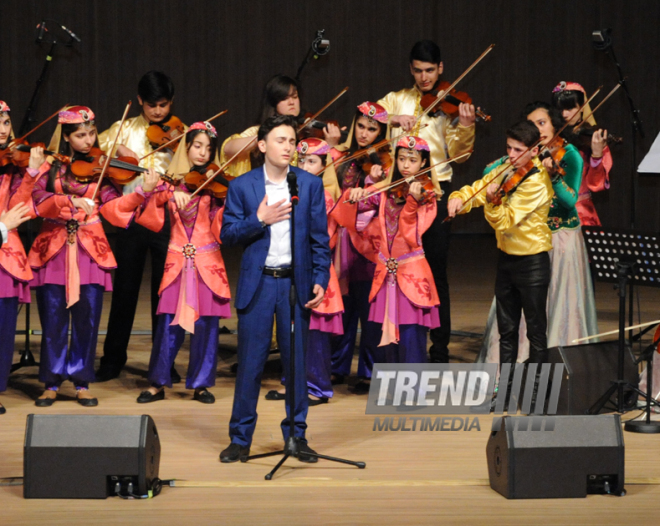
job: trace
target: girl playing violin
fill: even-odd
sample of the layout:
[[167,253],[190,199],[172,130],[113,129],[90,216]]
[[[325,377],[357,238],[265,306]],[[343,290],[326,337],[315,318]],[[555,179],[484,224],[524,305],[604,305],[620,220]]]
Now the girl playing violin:
[[[258,154],[256,137],[260,124],[270,117],[277,115],[291,115],[298,118],[301,114],[300,87],[297,81],[287,76],[279,74],[269,79],[264,88],[262,96],[261,108],[257,124],[240,133],[232,135],[223,142],[220,152],[220,160],[223,164],[249,143],[253,143],[251,147],[241,153],[238,158],[233,161],[226,171],[230,175],[236,177],[263,163]],[[331,146],[336,146],[340,140],[341,132],[336,124],[328,123],[323,133],[326,142]],[[251,152],[257,152],[253,157]]]
[[[34,212],[45,220],[28,256],[28,262],[34,274],[31,284],[36,290],[38,310],[43,332],[39,378],[45,385],[45,391],[36,401],[36,406],[49,407],[55,402],[57,392],[64,380],[71,380],[76,388],[78,403],[86,407],[98,405],[98,401],[88,392],[89,383],[94,381],[94,360],[104,292],[112,290],[111,270],[117,266],[103,229],[99,213],[115,226],[126,228],[145,198],[139,193],[124,195],[109,179],[104,178],[99,185],[98,176],[90,180],[78,180],[70,170],[70,166],[59,161],[45,162],[42,153],[40,158],[31,158],[27,174],[19,191],[32,198]],[[94,114],[90,108],[83,106],[73,106],[59,113],[57,127],[50,144],[50,150],[78,159],[86,157],[94,146],[98,146]],[[144,183],[144,191],[151,191],[159,179],[153,177]],[[70,346],[68,342],[69,323],[72,333]]]
[[[344,309],[336,273],[331,263],[329,282],[322,303],[311,312],[306,355],[307,383],[309,402],[310,406],[326,403],[334,395],[331,380],[332,337],[343,334],[342,315]],[[299,142],[297,146],[298,158],[298,167],[316,176],[325,169],[322,175],[326,187],[325,194],[326,210],[328,214],[328,231],[331,251],[335,247],[337,239],[337,224],[329,215],[338,197],[333,191],[334,173],[331,167],[326,168],[332,160],[329,144],[319,138],[310,137]],[[285,390],[269,391],[266,396],[266,400],[285,400]]]
[[[16,230],[18,226],[30,218],[28,206],[19,200],[17,194],[24,170],[10,162],[0,168],[0,333],[2,337],[0,341],[0,392],[4,392],[7,388],[14,350],[16,326],[19,303],[30,303],[30,295],[29,282],[32,278],[32,273],[28,265],[23,245]],[[0,101],[0,148],[6,148],[13,137],[9,107],[4,101]],[[35,149],[34,155],[31,151],[31,157],[39,156],[39,150]],[[0,415],[7,411],[0,403]]]
[[[391,363],[427,363],[427,331],[439,326],[438,296],[429,264],[424,255],[421,238],[423,234],[433,222],[437,212],[437,202],[433,190],[427,193],[419,181],[412,181],[404,193],[392,190],[368,195],[375,187],[350,189],[345,192],[333,214],[339,223],[348,229],[356,248],[376,264],[370,295],[369,323],[382,325],[382,335],[379,347],[385,346],[386,360]],[[418,137],[404,135],[399,138],[395,152],[395,165],[392,176],[393,182],[412,177],[430,164],[430,148],[426,141]],[[377,215],[362,227],[360,215],[377,210]],[[345,199],[357,204],[345,204]]]
[[[342,383],[350,373],[357,335],[358,320],[362,330],[360,341],[358,372],[359,381],[355,387],[356,392],[368,392],[379,335],[379,327],[368,323],[369,311],[369,293],[374,276],[375,265],[357,250],[344,227],[339,227],[334,262],[341,289],[344,306],[343,327],[345,333],[334,342],[332,362],[333,383]],[[372,145],[386,138],[388,131],[388,113],[378,104],[367,101],[358,106],[346,142],[336,148],[348,156],[360,150],[366,151]],[[370,172],[364,164],[371,160],[368,154],[354,160],[337,166],[337,181],[327,183],[343,194],[349,189],[364,187]],[[373,217],[378,211],[372,210],[366,215]]]
[[[165,223],[165,215],[169,215],[171,230],[164,276],[159,290],[158,321],[149,367],[148,378],[152,386],[138,396],[137,403],[146,403],[164,399],[166,387],[172,387],[170,371],[187,331],[192,334],[188,371],[186,377],[186,389],[194,389],[194,400],[209,404],[215,402],[215,397],[207,389],[215,384],[219,318],[230,318],[230,292],[224,261],[221,254],[219,235],[221,229],[224,198],[218,198],[206,189],[191,198],[195,188],[189,188],[183,180],[176,191],[169,185],[159,187],[157,191],[150,195],[137,222],[154,231],[159,232]],[[209,122],[198,122],[191,125],[175,155],[167,172],[175,177],[195,171],[206,176],[214,173],[207,168],[213,158],[217,165],[217,132]]]
[[[588,104],[583,107],[585,100],[586,92],[580,84],[573,82],[561,82],[553,89],[552,100],[552,105],[562,113],[563,120],[574,126],[582,122],[585,114],[590,128],[584,127],[577,136],[571,134],[567,135],[568,140],[577,146],[583,161],[582,180],[579,189],[576,207],[581,224],[586,226],[593,225],[599,226],[601,224],[592,199],[592,192],[598,192],[609,189],[609,173],[613,164],[612,156],[608,145],[608,137],[607,130],[597,129],[595,120]],[[587,141],[589,146],[584,144],[583,133],[591,133],[591,139]],[[582,111],[577,113],[582,106]]]

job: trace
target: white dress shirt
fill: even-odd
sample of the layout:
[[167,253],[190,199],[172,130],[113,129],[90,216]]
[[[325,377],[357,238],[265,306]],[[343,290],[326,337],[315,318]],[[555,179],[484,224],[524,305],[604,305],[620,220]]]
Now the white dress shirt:
[[[291,266],[290,220],[288,219],[270,225],[270,232],[271,236],[268,254],[264,266],[277,268]],[[288,202],[290,201],[290,195],[287,180],[285,179],[279,184],[272,182],[269,178],[264,164],[264,175],[266,195],[268,196],[267,203],[269,206],[284,199]]]

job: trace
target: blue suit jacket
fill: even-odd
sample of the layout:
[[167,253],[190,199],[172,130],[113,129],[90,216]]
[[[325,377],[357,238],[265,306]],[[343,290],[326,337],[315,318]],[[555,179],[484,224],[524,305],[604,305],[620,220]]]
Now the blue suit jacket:
[[[248,306],[261,282],[262,274],[270,244],[270,226],[263,228],[257,218],[256,212],[265,195],[264,168],[260,167],[244,174],[230,182],[226,199],[221,232],[222,245],[230,246],[241,244],[245,249],[242,258],[235,303],[236,309],[242,309]],[[327,288],[331,258],[330,253],[324,190],[321,178],[315,176],[295,167],[290,167],[297,175],[299,194],[299,201],[295,213],[295,254],[294,269],[298,300],[301,306],[308,302],[313,296],[312,291],[315,283]]]

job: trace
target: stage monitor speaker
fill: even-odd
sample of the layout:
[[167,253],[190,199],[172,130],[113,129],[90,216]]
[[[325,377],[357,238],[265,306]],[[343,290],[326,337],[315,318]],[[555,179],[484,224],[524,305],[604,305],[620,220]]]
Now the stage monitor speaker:
[[117,482],[132,480],[134,495],[146,495],[153,481],[159,475],[160,443],[155,423],[150,416],[52,415],[31,415],[27,417],[24,451],[24,498],[103,498],[114,495]]
[[[549,348],[549,363],[562,363],[566,366],[560,393],[557,411],[558,415],[584,415],[618,377],[618,341]],[[624,363],[625,379],[631,384],[637,386],[639,377],[638,370],[629,346],[625,348]],[[630,398],[629,403],[633,403],[636,399],[631,391],[623,395]]]
[[491,433],[487,446],[487,460],[491,488],[509,499],[554,498],[569,498],[584,497],[588,494],[624,494],[624,449],[623,434],[619,415],[591,415],[587,416],[559,416],[501,417],[499,429]]

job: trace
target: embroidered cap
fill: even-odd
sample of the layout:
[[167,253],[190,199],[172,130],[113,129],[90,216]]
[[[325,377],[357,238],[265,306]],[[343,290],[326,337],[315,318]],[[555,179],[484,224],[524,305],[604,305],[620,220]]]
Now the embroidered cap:
[[331,149],[327,142],[321,139],[310,137],[299,142],[297,146],[297,152],[302,155],[326,155]]
[[400,137],[396,144],[397,148],[401,147],[409,149],[414,149],[420,151],[430,151],[430,148],[427,142],[423,139],[419,137],[411,136],[407,136],[405,135]]
[[566,90],[573,91],[579,91],[586,94],[585,90],[580,84],[575,82],[570,82],[562,81],[553,89],[553,93],[561,92]]
[[0,100],[0,113],[10,112],[10,109],[6,102]]
[[95,115],[89,107],[83,106],[74,106],[62,111],[58,115],[58,123],[63,124],[80,124],[87,123],[95,120]]
[[360,112],[366,117],[370,118],[376,121],[384,124],[388,124],[388,114],[386,110],[380,105],[372,102],[366,101],[357,107]]
[[189,127],[189,131],[196,130],[201,130],[205,131],[213,138],[217,138],[217,132],[214,126],[209,122],[204,121],[200,122],[195,122]]

